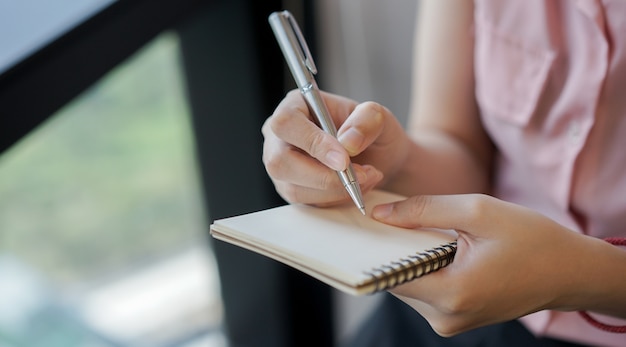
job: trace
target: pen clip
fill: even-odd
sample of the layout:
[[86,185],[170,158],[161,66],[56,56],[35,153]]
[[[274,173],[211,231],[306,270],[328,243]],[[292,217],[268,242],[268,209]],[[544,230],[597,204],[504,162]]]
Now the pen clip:
[[313,75],[317,74],[317,69],[314,62],[311,54],[305,39],[295,19],[290,12],[285,10],[281,13],[288,21],[301,49],[301,56],[303,60],[304,64],[307,68]]

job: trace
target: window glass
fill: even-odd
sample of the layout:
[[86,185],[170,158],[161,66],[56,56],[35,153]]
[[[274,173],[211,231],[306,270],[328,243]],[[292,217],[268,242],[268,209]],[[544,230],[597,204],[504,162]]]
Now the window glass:
[[156,39],[52,117],[45,123],[0,156],[0,346],[226,346],[220,328],[222,312],[216,268],[208,241],[208,227],[199,186],[189,114],[182,87],[177,37],[167,32]]
[[70,29],[76,26],[102,9],[116,1],[117,0],[56,0],[52,1],[32,0],[0,0],[0,48],[0,72],[2,72],[54,39],[59,37]]

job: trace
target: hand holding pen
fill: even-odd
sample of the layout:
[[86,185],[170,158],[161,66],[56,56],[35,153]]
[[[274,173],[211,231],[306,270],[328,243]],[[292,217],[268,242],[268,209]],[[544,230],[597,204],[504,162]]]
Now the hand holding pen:
[[[294,53],[291,57],[296,65],[294,75],[299,88],[287,94],[263,126],[264,143],[263,158],[264,165],[278,192],[284,199],[292,203],[302,203],[323,206],[332,205],[350,199],[337,173],[349,170],[356,174],[363,194],[376,186],[385,189],[394,188],[381,185],[384,176],[393,182],[393,176],[405,162],[409,139],[402,126],[388,109],[375,102],[358,103],[353,100],[337,95],[318,91],[312,74],[315,68],[304,42],[297,39],[300,35],[296,24],[291,24],[288,13],[281,12],[269,18],[282,21],[272,25],[277,27],[277,39],[289,31],[293,40],[288,51]],[[317,116],[305,100],[302,87],[307,85],[310,81],[326,116]],[[328,130],[322,130],[323,124],[333,126]],[[318,121],[318,117],[326,117],[327,121]],[[334,131],[335,123],[339,128],[338,132]],[[350,156],[354,159],[354,164],[350,164]],[[289,62],[289,55],[284,58]]]
[[[308,47],[296,22],[292,15],[287,11],[275,12],[270,15],[269,21],[289,67],[294,78],[310,110],[316,117],[322,129],[331,135],[337,137],[337,131],[329,112],[322,98],[314,77],[317,71]],[[360,186],[353,168],[351,162],[347,168],[338,172],[341,181],[353,201],[364,216],[365,214],[365,206],[363,200]]]

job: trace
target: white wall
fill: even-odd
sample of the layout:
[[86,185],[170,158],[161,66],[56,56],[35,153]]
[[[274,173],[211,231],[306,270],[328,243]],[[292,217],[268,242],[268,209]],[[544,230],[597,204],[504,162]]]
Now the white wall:
[[370,100],[380,102],[389,108],[403,123],[409,110],[409,95],[414,27],[418,1],[414,0],[320,0],[318,4],[317,23],[319,43],[317,64],[320,71],[320,86],[324,89],[348,96],[360,101]]

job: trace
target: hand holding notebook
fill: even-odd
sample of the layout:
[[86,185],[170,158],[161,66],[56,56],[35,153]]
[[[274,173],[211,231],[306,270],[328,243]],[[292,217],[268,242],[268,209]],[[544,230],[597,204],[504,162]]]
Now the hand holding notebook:
[[[323,208],[294,204],[215,221],[211,226],[212,237],[264,255],[293,267],[349,294],[360,295],[388,289],[446,266],[452,261],[456,250],[455,233],[450,231],[404,229],[377,222],[369,216],[362,216],[354,206],[349,204],[327,208]],[[403,199],[401,196],[381,191],[371,191],[364,196],[366,205],[371,206]]]

